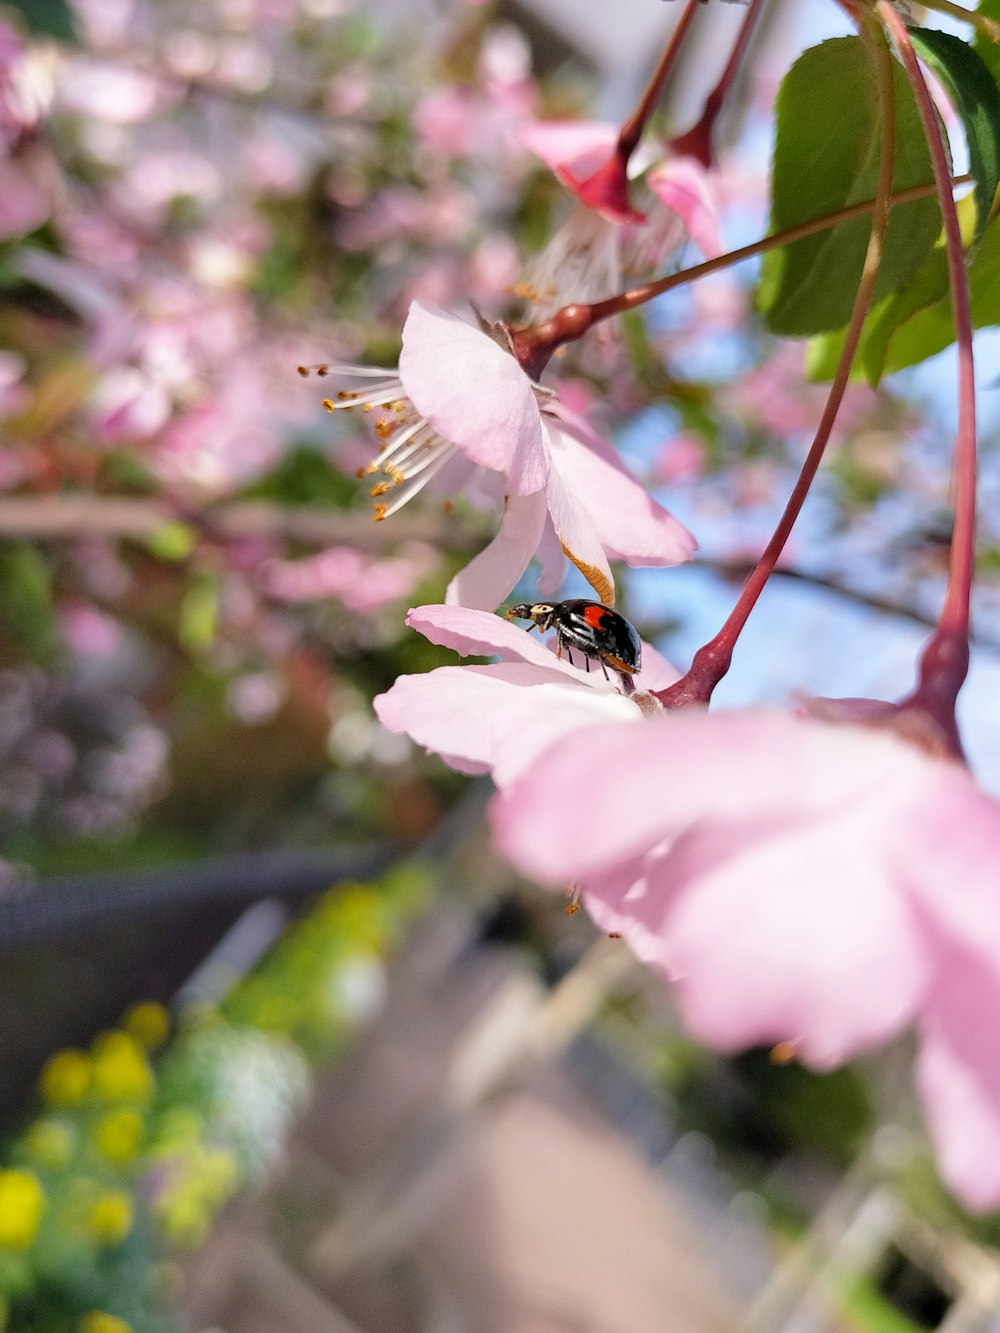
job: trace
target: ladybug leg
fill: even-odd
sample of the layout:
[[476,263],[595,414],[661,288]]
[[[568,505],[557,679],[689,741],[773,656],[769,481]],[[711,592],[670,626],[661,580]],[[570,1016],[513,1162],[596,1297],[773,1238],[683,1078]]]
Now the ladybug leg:
[[585,663],[586,673],[590,675],[590,662],[591,660],[589,656],[585,656]]
[[605,680],[610,681],[607,670],[606,665],[603,659],[599,659],[601,662],[602,670]]

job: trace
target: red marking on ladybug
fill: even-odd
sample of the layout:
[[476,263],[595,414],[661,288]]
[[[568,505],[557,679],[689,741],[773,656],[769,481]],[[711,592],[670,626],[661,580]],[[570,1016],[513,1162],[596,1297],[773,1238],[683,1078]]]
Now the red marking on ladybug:
[[633,694],[635,687],[632,677],[641,666],[641,643],[637,632],[628,620],[603,604],[580,599],[551,603],[517,604],[505,613],[505,619],[521,618],[532,621],[529,631],[537,626],[543,632],[551,628],[556,630],[558,643],[557,657],[564,651],[573,665],[572,649],[583,653],[588,674],[591,659],[599,662],[607,680],[607,666],[617,672],[624,694]]

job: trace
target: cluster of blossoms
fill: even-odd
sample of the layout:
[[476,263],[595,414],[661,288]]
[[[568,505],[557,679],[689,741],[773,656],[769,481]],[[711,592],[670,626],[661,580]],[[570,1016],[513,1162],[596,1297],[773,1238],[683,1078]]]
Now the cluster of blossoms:
[[[554,349],[655,292],[613,300],[618,247],[650,223],[631,203],[626,135],[583,126],[575,139],[559,126],[550,149],[541,130],[536,145],[577,198],[571,239],[553,243],[568,289],[536,270],[524,282],[539,321],[525,328],[481,321],[479,328],[417,301],[406,316],[398,373],[335,364],[317,368],[346,385],[325,402],[326,409],[374,413],[379,452],[369,468],[379,518],[387,517],[431,481],[501,508],[498,536],[450,583],[445,604],[412,610],[407,623],[437,645],[499,661],[402,677],[374,703],[381,723],[437,753],[459,772],[491,774],[498,790],[491,817],[498,847],[519,869],[556,889],[569,885],[593,918],[669,980],[688,1031],[720,1051],[773,1043],[816,1069],[829,1069],[911,1027],[920,1037],[917,1082],[944,1179],[966,1203],[980,1209],[1000,1205],[1000,1038],[990,1018],[1000,1001],[1000,806],[978,789],[964,762],[953,710],[967,662],[970,525],[974,418],[970,378],[964,368],[957,460],[958,518],[945,612],[923,658],[918,688],[898,705],[875,700],[805,700],[795,713],[706,711],[746,617],[777,560],[798,510],[781,524],[725,627],[681,676],[647,645],[627,693],[589,665],[603,654],[584,645],[586,671],[492,614],[536,559],[538,596],[557,596],[569,558],[607,609],[614,605],[613,561],[664,567],[690,558],[695,541],[628,473],[610,445],[538,381]],[[652,172],[648,186],[671,211],[670,237],[690,236],[707,256],[719,250],[710,174],[695,160],[674,158]],[[940,140],[928,114],[924,129],[935,168],[955,291],[957,229]],[[818,463],[846,384],[850,347],[809,456]],[[884,149],[871,246],[885,233],[891,156]],[[905,65],[913,52],[889,5],[880,7]],[[852,335],[856,339],[874,285],[874,271],[863,276]],[[667,233],[651,225],[644,253],[663,264]],[[766,400],[775,432],[801,429],[801,408],[788,423]],[[910,74],[921,115],[930,104],[913,60]],[[971,336],[958,317],[961,362],[971,367]]]

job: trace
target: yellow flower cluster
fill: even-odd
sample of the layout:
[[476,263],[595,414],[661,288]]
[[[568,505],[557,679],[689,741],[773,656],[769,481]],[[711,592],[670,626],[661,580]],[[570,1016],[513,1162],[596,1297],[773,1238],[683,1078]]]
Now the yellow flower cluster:
[[132,1327],[123,1320],[111,1314],[100,1311],[92,1311],[85,1315],[77,1325],[76,1333],[133,1333]]
[[125,1238],[131,1229],[133,1220],[133,1206],[130,1196],[122,1190],[107,1190],[99,1193],[90,1206],[86,1215],[86,1227],[90,1236],[102,1246],[116,1245]]
[[38,1178],[28,1170],[0,1170],[0,1246],[17,1251],[28,1250],[35,1240],[45,1206],[44,1194]]
[[65,1049],[54,1054],[43,1067],[40,1079],[41,1095],[48,1104],[58,1107],[74,1107],[83,1100],[90,1088],[91,1080],[91,1061],[84,1052],[74,1049]]
[[142,1102],[150,1099],[155,1087],[154,1076],[142,1046],[135,1037],[123,1031],[114,1030],[103,1033],[95,1039],[92,1048],[92,1082],[94,1095],[106,1101]]

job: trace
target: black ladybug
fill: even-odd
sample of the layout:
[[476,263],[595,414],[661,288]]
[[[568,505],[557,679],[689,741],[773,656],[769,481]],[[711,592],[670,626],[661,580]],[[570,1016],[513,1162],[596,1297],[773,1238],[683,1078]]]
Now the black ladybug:
[[618,674],[624,693],[633,694],[635,687],[632,676],[641,666],[641,643],[637,632],[631,623],[618,613],[600,603],[579,599],[551,603],[517,604],[505,613],[505,619],[521,618],[533,621],[529,631],[537,625],[542,632],[555,627],[558,642],[557,657],[565,650],[569,661],[573,663],[572,650],[576,649],[583,653],[588,673],[591,659],[599,660],[607,680],[607,665]]

